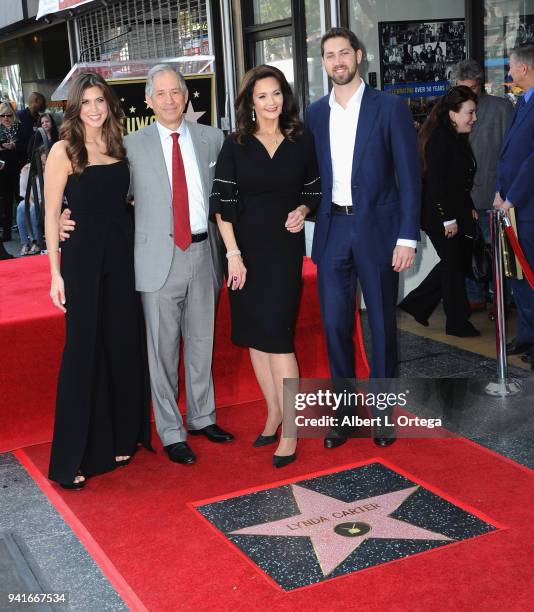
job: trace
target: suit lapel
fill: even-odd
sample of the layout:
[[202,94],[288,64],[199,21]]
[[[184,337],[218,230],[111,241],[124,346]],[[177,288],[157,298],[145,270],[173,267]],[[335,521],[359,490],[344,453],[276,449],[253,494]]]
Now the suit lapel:
[[521,124],[534,107],[534,95],[532,95],[528,102],[523,109],[519,113],[519,109],[516,109],[511,125],[506,134],[504,142],[502,148],[501,154],[504,152],[510,143],[513,135],[518,129]]
[[209,143],[204,128],[201,124],[197,124],[190,122],[186,122],[191,138],[197,162],[198,169],[200,174],[204,196],[204,204],[206,207],[207,197],[210,191],[209,176]]
[[332,187],[333,179],[332,162],[330,140],[330,131],[329,127],[330,119],[330,113],[329,96],[325,96],[323,105],[320,107],[320,111],[318,119],[317,136],[317,141],[321,144],[322,154],[326,161],[325,168],[329,174],[326,176],[321,178],[325,185]]
[[149,158],[155,172],[155,176],[157,180],[157,184],[162,186],[166,193],[166,198],[170,206],[172,206],[172,192],[162,147],[160,135],[157,126],[156,122],[155,122],[143,132],[147,141],[146,149],[149,153]]
[[374,119],[378,109],[378,105],[376,99],[377,97],[373,90],[366,84],[363,96],[358,121],[353,159],[353,167],[352,176],[356,174],[371,132],[374,126]]

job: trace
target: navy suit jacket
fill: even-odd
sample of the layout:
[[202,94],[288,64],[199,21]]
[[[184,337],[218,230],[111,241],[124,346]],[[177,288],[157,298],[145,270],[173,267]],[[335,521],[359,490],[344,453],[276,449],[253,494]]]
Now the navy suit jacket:
[[[368,250],[370,256],[377,255],[390,258],[398,238],[420,240],[421,184],[416,132],[410,112],[404,100],[399,97],[378,91],[366,85],[362,100],[357,129],[352,172],[352,198],[355,214],[347,218],[347,222],[355,224],[356,239]],[[330,108],[328,95],[308,106],[306,117],[306,126],[313,133],[320,170],[323,196],[317,213],[312,252],[312,260],[319,262],[326,245],[330,222],[333,180],[329,130]]]
[[524,108],[518,112],[517,108],[511,123],[504,137],[497,169],[497,189],[503,198],[513,204],[518,222],[523,221],[534,222],[534,95],[532,95]]

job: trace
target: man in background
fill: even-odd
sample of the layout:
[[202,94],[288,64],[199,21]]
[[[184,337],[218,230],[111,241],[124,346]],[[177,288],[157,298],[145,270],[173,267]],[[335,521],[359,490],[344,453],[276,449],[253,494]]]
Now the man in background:
[[28,106],[24,109],[16,113],[21,125],[19,129],[18,139],[22,146],[24,146],[24,150],[27,150],[29,145],[32,140],[35,130],[38,126],[39,117],[46,109],[46,100],[42,93],[36,92],[32,92],[29,97],[27,102]]
[[[505,135],[497,168],[497,187],[493,206],[497,209],[508,211],[511,207],[515,208],[518,235],[518,239],[530,267],[534,268],[534,67],[534,44],[530,43],[512,49],[509,56],[510,75],[515,86],[520,87],[524,93],[517,103],[511,123]],[[525,279],[520,280],[512,279],[512,286],[517,313],[517,326],[515,339],[507,346],[508,354],[524,354],[531,362],[534,357],[534,290]]]

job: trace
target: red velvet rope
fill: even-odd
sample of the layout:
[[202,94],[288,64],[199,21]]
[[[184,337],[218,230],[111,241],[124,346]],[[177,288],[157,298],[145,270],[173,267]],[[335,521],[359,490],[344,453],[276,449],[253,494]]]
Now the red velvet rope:
[[523,271],[524,276],[527,280],[532,289],[534,290],[534,273],[530,267],[519,243],[516,235],[513,228],[510,226],[505,226],[505,230],[510,243],[515,254],[519,261]]

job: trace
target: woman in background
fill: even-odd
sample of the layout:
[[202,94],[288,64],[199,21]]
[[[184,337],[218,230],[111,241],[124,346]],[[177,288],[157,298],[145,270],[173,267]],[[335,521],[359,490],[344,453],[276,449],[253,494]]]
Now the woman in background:
[[0,196],[2,200],[2,222],[3,232],[2,239],[5,243],[11,240],[11,230],[13,222],[13,203],[19,201],[19,183],[20,171],[26,161],[26,154],[19,138],[19,129],[20,123],[13,109],[9,103],[3,101],[0,105],[0,159],[5,164],[0,173]]
[[470,195],[476,168],[476,163],[467,137],[476,121],[476,110],[477,96],[469,87],[458,86],[450,89],[448,93],[437,101],[419,133],[419,149],[423,167],[423,192],[421,225],[431,240],[440,260],[419,286],[407,295],[399,305],[401,309],[410,314],[422,325],[428,326],[428,319],[442,299],[446,317],[446,334],[461,337],[479,336],[480,332],[468,321],[470,313],[465,286],[465,275],[470,262],[471,246],[470,240],[474,235],[474,224],[477,214]]
[[[55,306],[66,314],[66,341],[59,375],[55,422],[49,471],[49,477],[67,489],[80,489],[86,484],[86,478],[127,464],[136,450],[138,441],[150,448],[149,406],[144,345],[138,296],[135,291],[133,252],[133,221],[128,209],[129,168],[122,140],[122,112],[117,97],[101,76],[88,72],[77,75],[71,84],[61,134],[62,139],[53,146],[48,158],[45,175],[45,228],[51,273],[51,297]],[[59,219],[64,192],[77,229],[63,246],[60,260],[58,244]]]
[[[16,217],[21,246],[20,256],[34,255],[40,253],[40,248],[38,244],[38,222],[33,189],[30,187],[29,200],[29,204],[30,208],[29,212],[30,226],[27,226],[26,205],[25,200],[30,174],[31,163],[27,163],[21,170],[20,175],[20,196],[22,199],[17,206]],[[44,173],[47,156],[45,147],[41,146],[38,151],[40,158],[42,168]],[[42,199],[39,181],[37,181],[37,196],[39,199],[39,204],[42,205]]]
[[[304,221],[308,213],[316,207],[320,199],[320,184],[313,137],[304,130],[292,92],[282,72],[274,67],[261,64],[245,74],[236,102],[237,116],[237,132],[226,139],[218,159],[209,212],[215,215],[227,251],[233,343],[248,348],[255,374],[267,403],[267,418],[263,431],[254,443],[255,447],[275,443],[283,415],[283,379],[299,378],[299,371],[294,352],[294,334],[301,289],[302,260],[304,253]],[[283,467],[296,459],[296,439],[285,438],[283,432],[273,459],[273,467]]]

